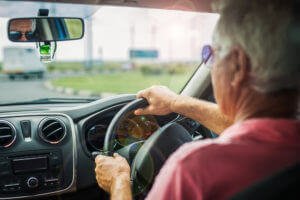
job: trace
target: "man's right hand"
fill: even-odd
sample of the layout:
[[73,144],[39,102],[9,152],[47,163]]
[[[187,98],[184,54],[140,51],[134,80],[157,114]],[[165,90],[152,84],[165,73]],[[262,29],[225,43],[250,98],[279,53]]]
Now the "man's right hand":
[[179,95],[164,86],[153,86],[149,88],[141,91],[137,93],[137,98],[146,98],[149,104],[149,106],[148,107],[136,110],[135,113],[137,115],[145,115],[149,114],[156,115],[166,115],[174,111],[173,110],[172,108],[177,99]]

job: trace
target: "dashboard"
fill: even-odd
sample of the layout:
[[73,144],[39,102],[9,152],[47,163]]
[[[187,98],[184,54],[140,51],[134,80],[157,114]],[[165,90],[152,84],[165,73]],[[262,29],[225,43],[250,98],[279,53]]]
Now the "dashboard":
[[76,148],[74,126],[72,120],[67,116],[63,114],[20,114],[11,116],[1,117],[0,124],[0,145],[1,149],[0,160],[0,199],[18,198],[23,198],[27,196],[37,196],[40,194],[45,194],[50,195],[58,192],[61,193],[67,191],[75,191],[76,186],[75,181],[75,166]]
[[[103,149],[105,135],[108,127],[115,114],[125,105],[137,97],[134,95],[121,95],[96,101],[88,104],[42,105],[16,106],[4,107],[0,108],[0,199],[15,199],[47,197],[61,195],[68,193],[74,194],[96,185],[94,171],[95,165],[90,153],[94,151],[98,151]],[[136,142],[142,142],[146,140],[156,131],[169,122],[175,122],[179,123],[187,129],[194,138],[198,139],[202,139],[213,136],[211,132],[200,124],[188,118],[174,113],[164,116],[155,116],[149,115],[141,116],[137,116],[131,111],[120,121],[117,133],[115,150]],[[82,198],[76,195],[71,199],[79,199]]]

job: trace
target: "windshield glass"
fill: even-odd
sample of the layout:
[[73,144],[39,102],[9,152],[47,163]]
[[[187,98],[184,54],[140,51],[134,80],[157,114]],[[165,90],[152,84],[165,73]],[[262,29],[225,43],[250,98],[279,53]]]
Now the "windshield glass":
[[[179,93],[197,68],[201,60],[201,49],[203,45],[211,42],[212,34],[218,15],[212,14],[165,10],[105,6],[100,8],[90,16],[83,16],[85,24],[85,36],[80,40],[57,42],[57,49],[54,57],[50,63],[40,63],[40,52],[35,43],[14,43],[9,41],[7,35],[7,25],[9,18],[0,18],[1,39],[0,48],[0,104],[4,104],[50,98],[102,98],[113,95],[122,94],[132,94],[153,85],[164,85]],[[55,10],[55,4],[50,8]],[[36,12],[31,14],[36,17]]]

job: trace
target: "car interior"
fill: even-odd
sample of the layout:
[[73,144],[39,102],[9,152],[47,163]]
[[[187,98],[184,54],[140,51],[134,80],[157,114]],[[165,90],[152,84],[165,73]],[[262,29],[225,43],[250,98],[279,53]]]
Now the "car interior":
[[[70,99],[63,102],[47,99],[36,104],[22,102],[1,104],[0,109],[0,199],[58,199],[62,200],[97,199],[109,199],[109,195],[99,188],[95,176],[95,166],[94,159],[96,155],[101,154],[111,156],[115,151],[126,158],[131,167],[131,178],[132,190],[135,199],[144,199],[151,188],[155,177],[169,156],[184,143],[199,140],[218,137],[218,135],[197,122],[184,116],[174,113],[164,116],[135,116],[133,110],[147,106],[147,101],[143,99],[137,99],[135,94],[122,94],[104,98],[77,102],[77,99]],[[43,3],[48,2],[56,4],[62,3],[87,5],[92,11],[94,6],[106,6],[150,8],[191,12],[212,13],[211,0],[191,0],[187,1],[175,0],[140,0],[130,1],[106,0],[102,1],[86,0],[33,0],[33,2],[39,3],[40,7],[35,8],[31,15],[24,16],[20,13],[13,17],[36,17],[39,9],[44,9]],[[278,194],[297,192],[295,185],[299,185],[299,166],[296,166],[259,182],[235,195],[230,199],[277,199]],[[209,69],[203,63],[197,63],[200,64],[182,90],[181,94],[214,102]],[[48,41],[44,39],[40,42],[58,41],[70,38],[66,36],[59,36],[59,26],[52,25],[54,22],[43,20],[41,26],[46,26]],[[60,17],[79,18],[66,10],[65,15],[55,16]],[[65,23],[62,30],[68,36]],[[3,1],[0,5],[0,13],[4,8]],[[17,6],[22,1],[14,1]],[[55,35],[61,38],[56,40]],[[82,34],[77,38],[83,38]]]

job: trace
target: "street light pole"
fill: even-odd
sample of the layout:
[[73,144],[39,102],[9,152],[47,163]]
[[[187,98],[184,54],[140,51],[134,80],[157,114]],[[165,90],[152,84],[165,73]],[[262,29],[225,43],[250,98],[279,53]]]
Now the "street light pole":
[[85,62],[84,66],[87,71],[93,67],[93,40],[92,23],[92,18],[91,16],[86,19],[86,25],[85,40],[86,38],[85,47]]

